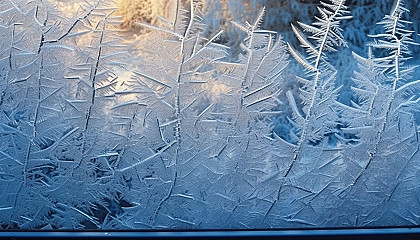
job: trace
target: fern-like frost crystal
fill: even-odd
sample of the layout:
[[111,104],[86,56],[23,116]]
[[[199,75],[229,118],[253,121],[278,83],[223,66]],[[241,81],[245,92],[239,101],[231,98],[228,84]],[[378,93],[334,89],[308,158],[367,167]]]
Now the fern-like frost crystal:
[[[0,230],[89,230],[166,229],[241,229],[406,226],[419,226],[420,160],[419,146],[420,89],[417,49],[416,17],[408,11],[419,1],[396,0],[390,12],[372,30],[366,25],[354,31],[354,26],[375,18],[389,4],[378,0],[361,1],[325,0],[316,6],[296,0],[271,2],[264,8],[261,0],[244,1],[198,0],[123,0],[115,2],[110,0],[2,0],[0,4]],[[283,26],[296,21],[284,32],[268,31],[266,26]],[[313,24],[307,24],[310,13],[317,10]],[[380,8],[372,12],[364,11],[377,3]],[[371,40],[366,46],[363,41],[367,35]],[[301,13],[293,17],[287,10]]]

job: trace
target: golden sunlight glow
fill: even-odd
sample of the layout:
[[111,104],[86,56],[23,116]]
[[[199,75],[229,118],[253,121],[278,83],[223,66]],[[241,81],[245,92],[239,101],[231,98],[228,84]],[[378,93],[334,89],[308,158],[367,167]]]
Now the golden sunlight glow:
[[66,17],[69,18],[73,17],[77,13],[80,8],[86,5],[87,5],[86,1],[74,0],[70,1],[62,0],[47,0],[54,5],[56,10],[60,11],[61,14]]
[[[171,1],[163,0],[116,0],[110,5],[118,8],[114,14],[121,17],[121,27],[128,30],[133,30],[122,33],[127,44],[131,44],[136,42],[129,54],[133,64],[127,68],[133,69],[142,58],[146,55],[142,46],[144,42],[148,38],[148,34],[140,33],[135,24],[137,22],[144,22],[159,25],[158,18],[158,16],[163,16],[171,19],[171,9],[173,8]],[[56,10],[66,17],[71,18],[77,15],[79,11],[86,10],[90,4],[95,1],[89,0],[74,0],[70,1],[64,0],[46,0],[54,5]],[[221,81],[213,79],[206,79],[208,82],[201,87],[207,89],[208,97],[213,101],[218,101],[223,94],[228,94],[232,89]],[[115,73],[118,81],[115,87],[115,91],[122,92],[126,90],[127,84],[132,76],[132,72],[128,70],[123,71],[119,70]],[[94,45],[94,34],[83,34],[73,39],[78,46],[87,46]],[[132,94],[128,94],[119,96],[118,101],[123,102],[135,100],[136,96]],[[223,8],[228,8],[227,1],[222,1]],[[182,0],[184,3],[190,0]],[[228,11],[224,9],[225,15]]]
[[214,102],[215,101],[219,98],[221,94],[227,94],[230,90],[231,92],[231,88],[227,86],[220,81],[217,81],[210,84],[208,84],[209,93],[212,101]]
[[155,23],[158,15],[165,16],[167,15],[168,7],[170,1],[164,0],[117,0],[117,5],[118,9],[116,13],[117,15],[122,16],[122,26],[125,28],[131,28],[136,27],[135,23],[138,22]]

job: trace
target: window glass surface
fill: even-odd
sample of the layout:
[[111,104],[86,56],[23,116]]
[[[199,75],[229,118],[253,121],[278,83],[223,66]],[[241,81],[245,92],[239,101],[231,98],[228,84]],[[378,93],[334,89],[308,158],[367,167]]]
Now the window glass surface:
[[419,226],[420,220],[420,163],[419,142],[420,108],[420,36],[420,0],[326,0],[322,2],[306,0],[275,1],[267,0],[73,0],[1,0],[0,5],[0,230],[116,230],[287,229]]

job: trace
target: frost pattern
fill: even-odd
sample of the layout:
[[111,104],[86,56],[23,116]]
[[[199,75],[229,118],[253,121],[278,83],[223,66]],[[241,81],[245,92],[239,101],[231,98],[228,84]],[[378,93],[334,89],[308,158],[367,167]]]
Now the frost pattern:
[[[341,27],[352,21],[352,7],[343,0],[322,1],[312,24],[299,22],[290,27],[298,43],[284,41],[280,33],[264,29],[265,7],[254,16],[236,16],[229,24],[244,37],[236,50],[222,43],[224,31],[209,28],[207,15],[203,13],[204,3],[200,0],[159,2],[167,11],[155,8],[150,16],[142,15],[143,22],[117,17],[118,4],[105,0],[66,2],[58,1],[27,1],[8,0],[0,3],[0,228],[4,230],[19,229],[55,230],[60,229],[131,229],[280,228],[418,225],[419,199],[419,151],[420,81],[411,49],[417,44],[404,0],[396,0],[391,11],[377,25],[383,27],[383,32],[370,35],[367,54],[354,53],[348,60],[358,66],[349,77],[352,93],[345,92],[343,76],[333,54],[345,52],[347,35]],[[128,24],[141,28],[140,43],[126,40],[127,34],[121,28]],[[353,95],[348,102],[341,101],[342,94]],[[296,62],[302,66],[302,71],[296,72]],[[273,131],[280,126],[283,134]],[[224,1],[212,1],[222,6]],[[252,1],[253,8],[260,2]]]

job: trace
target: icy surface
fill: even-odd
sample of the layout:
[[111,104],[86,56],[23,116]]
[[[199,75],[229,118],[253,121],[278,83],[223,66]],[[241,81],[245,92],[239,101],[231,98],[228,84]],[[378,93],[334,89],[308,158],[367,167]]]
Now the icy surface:
[[[244,35],[234,52],[222,43],[223,29],[210,31],[208,18],[215,15],[201,13],[203,3],[196,1],[168,1],[166,14],[148,22],[135,22],[142,30],[135,40],[128,41],[115,4],[108,0],[76,1],[7,0],[0,2],[0,229],[75,229],[226,229],[387,226],[411,226],[420,224],[420,155],[419,151],[420,87],[419,72],[415,65],[419,57],[410,51],[418,44],[416,33],[411,31],[419,22],[410,23],[406,1],[398,0],[378,24],[380,30],[370,36],[366,48],[348,49],[344,23],[351,25],[361,13],[353,14],[345,0],[334,0],[321,2],[312,23],[297,22],[290,26],[296,41],[285,42],[281,34],[262,28],[266,13],[264,7],[246,21],[231,21],[230,26]],[[340,52],[346,53],[358,50],[343,58],[355,73],[344,74],[337,64]],[[231,52],[241,53],[230,57]]]

